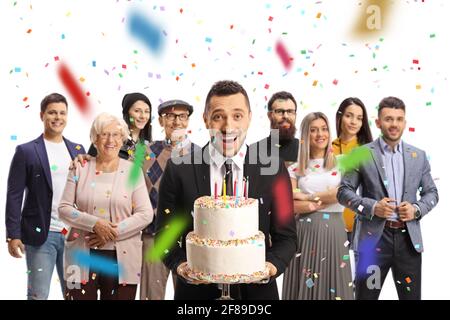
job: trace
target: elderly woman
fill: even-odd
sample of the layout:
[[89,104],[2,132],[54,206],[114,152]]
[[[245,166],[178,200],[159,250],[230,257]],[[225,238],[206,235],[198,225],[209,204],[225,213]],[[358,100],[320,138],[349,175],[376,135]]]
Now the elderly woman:
[[72,300],[85,299],[97,299],[97,290],[100,289],[100,300],[119,299],[131,300],[135,298],[142,262],[142,250],[141,231],[152,221],[153,213],[142,172],[140,169],[137,181],[129,181],[130,173],[133,163],[119,158],[119,152],[129,133],[127,124],[123,120],[103,112],[95,119],[91,129],[90,137],[98,152],[96,157],[92,159],[82,167],[78,164],[69,174],[65,189],[59,207],[59,216],[71,228],[65,243],[64,276],[67,283],[66,299]]

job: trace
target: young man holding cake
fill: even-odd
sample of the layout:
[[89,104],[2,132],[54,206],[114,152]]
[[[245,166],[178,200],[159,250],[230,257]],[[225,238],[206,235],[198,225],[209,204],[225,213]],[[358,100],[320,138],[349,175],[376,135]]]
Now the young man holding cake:
[[[178,275],[174,299],[215,299],[221,296],[217,283],[247,283],[231,285],[231,297],[237,299],[279,299],[275,278],[282,274],[296,251],[296,235],[292,204],[292,191],[289,185],[289,177],[283,162],[260,158],[254,146],[248,147],[245,140],[251,117],[250,105],[247,93],[241,85],[232,81],[219,81],[213,85],[207,96],[203,118],[211,137],[210,142],[200,150],[181,158],[169,160],[160,184],[156,228],[157,232],[156,243],[167,233],[175,232],[175,219],[184,219],[188,223],[181,235],[181,239],[164,249],[163,262]],[[274,189],[284,185],[283,194],[279,197]],[[262,274],[270,280],[265,283],[261,282]],[[282,206],[277,198],[284,198]]]

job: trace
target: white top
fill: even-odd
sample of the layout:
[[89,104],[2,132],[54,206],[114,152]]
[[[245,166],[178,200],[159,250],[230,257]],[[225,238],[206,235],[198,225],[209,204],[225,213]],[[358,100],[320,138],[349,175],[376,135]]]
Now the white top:
[[71,159],[70,154],[64,141],[57,143],[51,142],[44,139],[45,146],[49,162],[52,184],[53,195],[52,199],[50,228],[49,231],[57,232],[61,232],[65,225],[59,218],[58,212],[58,208],[66,183]]
[[227,159],[232,159],[233,183],[234,188],[234,181],[238,181],[237,186],[237,192],[239,196],[243,196],[243,180],[244,164],[247,150],[247,146],[244,141],[239,151],[231,158],[227,158],[223,156],[221,152],[215,149],[210,143],[207,148],[210,156],[211,161],[210,166],[210,179],[211,195],[215,195],[214,194],[215,183],[217,183],[217,192],[219,196],[223,194],[222,192],[223,182],[225,175],[225,163]]
[[[301,192],[308,194],[313,194],[313,193],[326,191],[331,188],[339,186],[341,181],[341,173],[335,168],[331,170],[327,171],[323,168],[324,159],[311,159],[308,164],[305,172],[305,176],[301,177],[297,175],[298,162],[289,166],[288,171],[291,178],[296,179],[298,183],[297,185]],[[343,207],[338,202],[318,211],[319,212],[339,212],[343,211]]]

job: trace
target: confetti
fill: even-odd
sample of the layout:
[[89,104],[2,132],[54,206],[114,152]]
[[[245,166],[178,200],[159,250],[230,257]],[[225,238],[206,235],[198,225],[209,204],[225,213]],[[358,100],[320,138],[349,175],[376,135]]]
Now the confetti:
[[35,230],[40,233],[41,231],[42,230],[38,227],[37,226]]
[[131,188],[135,187],[140,178],[142,169],[141,170],[144,160],[146,148],[144,143],[138,143],[136,147],[135,155],[128,179],[128,184]]
[[290,191],[292,187],[290,179],[282,176],[278,176],[275,180],[272,187],[272,193],[277,214],[277,218],[279,223],[283,225],[288,221],[291,216],[292,218],[293,211],[293,207],[292,192]]
[[310,278],[309,278],[306,280],[306,284],[308,288],[312,288],[314,285],[314,281]]
[[75,101],[78,108],[82,114],[86,115],[89,110],[89,103],[77,81],[70,70],[66,64],[60,63],[58,70],[58,75],[65,88],[68,90],[71,96]]
[[101,272],[109,275],[116,276],[121,273],[121,267],[115,259],[109,259],[92,253],[87,253],[81,250],[74,250],[73,255],[74,261],[81,266],[87,267],[91,270]]
[[366,163],[372,159],[372,155],[370,149],[366,147],[359,147],[354,149],[350,154],[340,156],[337,160],[339,170],[344,173],[353,170]]
[[175,245],[180,236],[188,225],[188,219],[184,216],[176,216],[170,220],[166,226],[166,229],[156,238],[155,245],[151,248],[145,253],[145,260],[152,262],[160,261],[162,259],[163,255],[168,253],[170,248]]
[[282,41],[278,41],[275,46],[276,52],[281,60],[286,70],[290,70],[292,66],[292,60],[289,53],[286,48]]
[[161,29],[155,24],[144,16],[137,12],[134,12],[129,15],[128,20],[128,29],[131,35],[135,38],[143,43],[151,52],[158,53],[161,51],[163,40]]
[[323,214],[323,219],[325,220],[329,220],[330,216],[329,214]]

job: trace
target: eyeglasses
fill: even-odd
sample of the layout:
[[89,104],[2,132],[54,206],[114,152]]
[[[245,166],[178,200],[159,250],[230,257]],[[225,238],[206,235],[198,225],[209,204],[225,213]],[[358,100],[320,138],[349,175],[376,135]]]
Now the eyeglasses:
[[188,114],[184,113],[180,114],[170,113],[166,113],[162,115],[166,118],[166,119],[170,121],[174,121],[177,117],[178,119],[179,117],[180,121],[184,121],[188,120],[189,116]]
[[97,135],[102,139],[105,140],[109,137],[111,137],[115,140],[122,138],[122,134],[120,132],[106,133],[104,132]]
[[292,116],[296,115],[296,110],[292,109],[277,109],[270,111],[274,113],[278,116],[283,116],[285,112],[286,113],[288,114],[286,115]]

